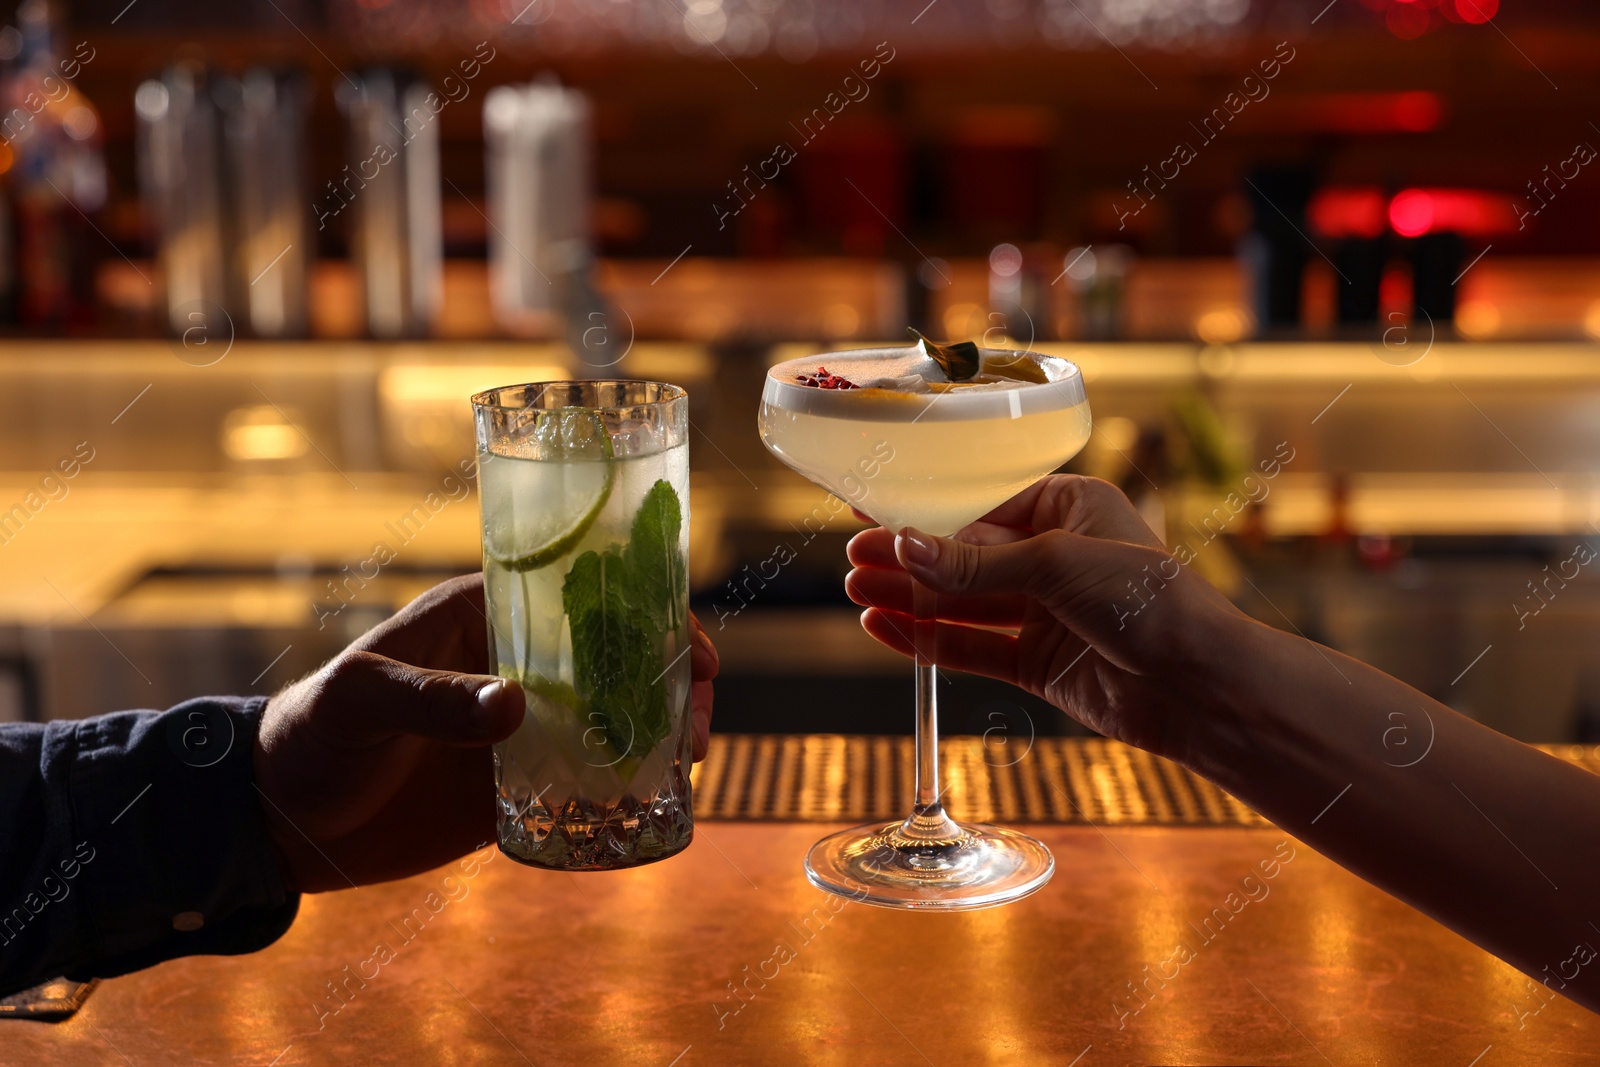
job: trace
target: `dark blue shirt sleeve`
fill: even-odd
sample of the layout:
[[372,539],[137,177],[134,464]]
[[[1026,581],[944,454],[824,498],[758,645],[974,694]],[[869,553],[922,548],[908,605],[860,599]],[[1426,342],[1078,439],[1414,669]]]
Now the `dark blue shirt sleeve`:
[[285,890],[262,817],[253,775],[253,750],[266,698],[207,697],[187,701],[163,712],[129,710],[88,719],[0,727],[0,995],[62,975],[77,979],[115,976],[190,954],[237,954],[258,950],[278,939],[293,921],[300,897]]

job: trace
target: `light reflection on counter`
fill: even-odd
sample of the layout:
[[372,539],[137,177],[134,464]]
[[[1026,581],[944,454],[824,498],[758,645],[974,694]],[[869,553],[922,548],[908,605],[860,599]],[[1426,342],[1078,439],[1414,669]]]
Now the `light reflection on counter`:
[[[1220,902],[1283,838],[1275,830],[1033,827],[1056,854],[1062,872],[1043,892],[1002,909],[943,917],[845,905],[834,915],[798,870],[806,847],[837,824],[714,822],[683,856],[628,873],[566,876],[519,867],[497,856],[472,883],[472,895],[450,906],[335,1018],[318,1031],[313,988],[369,954],[388,923],[438,888],[448,867],[407,880],[305,898],[299,922],[277,944],[248,957],[190,957],[104,983],[83,1016],[49,1028],[0,1022],[8,1062],[86,1064],[116,1060],[107,1037],[138,1062],[271,1062],[293,1041],[282,1062],[521,1063],[511,1044],[535,1062],[669,1064],[692,1045],[677,1065],[780,1062],[841,1064],[933,1063],[1069,1063],[1093,1043],[1080,1067],[1095,1063],[1322,1062],[1312,1045],[1334,1063],[1468,1063],[1493,1042],[1485,1063],[1567,1063],[1593,1052],[1600,1021],[1570,1001],[1556,997],[1521,1031],[1513,1011],[1526,981],[1512,969],[1303,846],[1274,880],[1270,897],[1250,904],[1141,1013],[1120,1030],[1110,1000],[1148,964],[1170,957],[1170,940]],[[768,957],[781,938],[797,953],[740,1014],[720,1030],[711,1004],[729,996],[724,982]],[[828,921],[804,943],[794,930],[819,911]]]
[[[1308,957],[1319,971],[1331,975],[1348,975],[1353,967],[1367,966],[1376,971],[1375,960],[1358,960],[1358,947],[1352,920],[1355,897],[1351,883],[1343,880],[1334,880],[1318,885],[1312,893],[1312,907],[1306,912],[1308,928],[1303,932],[1307,942]],[[1359,954],[1366,955],[1364,943]],[[1372,932],[1363,932],[1363,939]],[[1338,991],[1329,989],[1336,996]]]
[[1016,907],[1004,906],[961,914],[943,935],[968,948],[968,958],[960,967],[960,974],[988,974],[991,980],[966,983],[975,1016],[983,1021],[983,1028],[992,1035],[984,1044],[985,1062],[998,1067],[1019,1063],[1045,1062],[1047,1056],[1039,1049],[1031,1047],[1031,1037],[1037,1028],[1029,1023],[1039,1018],[1038,1006],[1024,1001],[1029,972],[1025,956],[1039,947],[1021,942],[1026,924],[1019,918]]
[[[1192,1051],[1179,1014],[1167,1010],[1169,1002],[1180,996],[1183,982],[1203,980],[1190,969],[1209,966],[1203,960],[1209,946],[1196,944],[1197,935],[1189,923],[1206,917],[1183,914],[1174,895],[1160,891],[1143,879],[1133,888],[1137,898],[1128,902],[1134,918],[1132,936],[1136,957],[1144,962],[1140,971],[1113,976],[1108,993],[1108,1013],[1116,1017],[1123,1008],[1138,1013],[1123,1021],[1128,1025],[1138,1025],[1162,1053],[1156,1059],[1178,1063]],[[1180,953],[1180,945],[1187,945],[1197,953],[1174,974],[1171,969],[1188,956]],[[1147,1007],[1140,1008],[1139,996],[1148,999]]]

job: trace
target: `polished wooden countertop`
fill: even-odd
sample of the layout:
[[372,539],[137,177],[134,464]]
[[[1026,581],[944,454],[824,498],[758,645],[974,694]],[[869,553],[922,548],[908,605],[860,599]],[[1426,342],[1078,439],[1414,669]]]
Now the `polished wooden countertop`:
[[694,1066],[713,1064],[1394,1064],[1600,1063],[1600,1018],[1562,999],[1539,1000],[1519,973],[1273,829],[1036,827],[1059,863],[1055,880],[1034,897],[1006,907],[956,915],[901,913],[836,902],[806,884],[799,860],[826,825],[702,822],[689,852],[653,867],[606,875],[563,875],[521,868],[496,852],[470,876],[453,867],[394,883],[305,899],[298,922],[280,942],[253,957],[193,957],[102,984],[79,1014],[65,1023],[0,1022],[0,1064],[504,1064]]

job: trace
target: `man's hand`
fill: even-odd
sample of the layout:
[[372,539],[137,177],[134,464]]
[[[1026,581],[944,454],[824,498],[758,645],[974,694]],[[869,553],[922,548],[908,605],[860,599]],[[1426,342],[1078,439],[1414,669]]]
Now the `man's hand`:
[[1203,691],[1206,667],[1229,624],[1245,619],[1226,598],[1168,554],[1125,496],[1105,481],[1059,474],[1040,481],[950,538],[875,528],[859,533],[848,545],[847,593],[867,609],[861,620],[869,635],[906,655],[912,654],[912,577],[937,592],[936,659],[942,666],[1005,680],[1042,697],[1099,732],[1166,755],[1180,755],[1195,691]]
[[[255,782],[287,887],[295,891],[322,891],[399,878],[433,868],[495,839],[491,744],[510,735],[522,721],[526,702],[519,686],[489,675],[482,577],[474,574],[440,584],[366,634],[320,670],[277,694],[266,707],[254,754]],[[697,620],[691,616],[691,698],[695,760],[704,757],[709,732],[717,654]]]

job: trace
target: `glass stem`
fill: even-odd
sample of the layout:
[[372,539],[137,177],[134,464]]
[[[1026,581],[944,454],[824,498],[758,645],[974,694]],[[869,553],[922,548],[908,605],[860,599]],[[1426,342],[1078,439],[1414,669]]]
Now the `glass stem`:
[[940,802],[941,794],[938,747],[936,643],[937,627],[936,594],[919,582],[913,581],[913,643],[915,651],[916,747],[914,810],[901,826],[901,833],[908,837],[923,840],[950,840],[960,836],[960,829],[945,813]]

